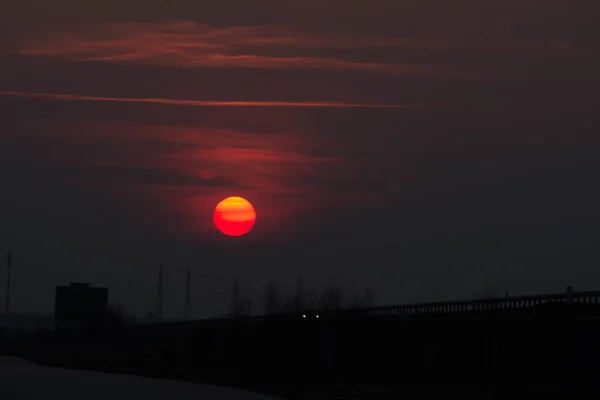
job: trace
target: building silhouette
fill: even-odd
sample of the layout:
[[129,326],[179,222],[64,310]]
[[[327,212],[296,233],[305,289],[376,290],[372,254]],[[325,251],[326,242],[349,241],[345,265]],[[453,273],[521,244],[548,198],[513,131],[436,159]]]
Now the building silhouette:
[[70,286],[57,286],[55,294],[55,324],[57,329],[66,328],[80,328],[96,326],[103,324],[106,319],[108,307],[108,288],[98,287],[93,287],[88,283],[70,283]]

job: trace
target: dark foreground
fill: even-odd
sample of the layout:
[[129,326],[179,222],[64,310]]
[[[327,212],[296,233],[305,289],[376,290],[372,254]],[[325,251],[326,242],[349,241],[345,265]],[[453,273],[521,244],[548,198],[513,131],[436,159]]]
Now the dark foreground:
[[283,387],[276,382],[270,387],[258,388],[269,395],[194,382],[182,382],[177,380],[159,379],[123,374],[107,373],[46,366],[34,363],[20,358],[8,356],[0,356],[0,397],[4,400],[22,400],[52,398],[59,398],[63,400],[86,398],[92,400],[141,398],[145,400],[162,399],[182,400],[188,399],[235,400],[265,400],[281,398],[300,400],[364,400],[377,399],[381,400],[402,399],[447,399],[456,398],[477,400],[482,399],[506,399],[525,394],[525,398],[555,398],[560,395],[560,391],[540,388],[522,393],[494,393],[480,389],[451,387],[437,388],[418,386],[399,388],[357,386],[340,384],[336,385],[312,384],[288,386]]
[[[0,351],[44,365],[226,386],[291,399],[332,399],[455,398],[485,398],[546,397],[564,393],[567,398],[575,392],[600,397],[600,296],[594,293],[593,302],[573,303],[533,303],[521,308],[493,308],[464,311],[461,304],[441,305],[453,312],[442,313],[436,307],[430,315],[389,315],[387,308],[372,315],[351,314],[341,319],[336,313],[316,315],[199,321],[52,331],[10,334],[0,341]],[[502,300],[520,305],[520,299]]]
[[229,388],[125,375],[66,369],[39,365],[19,358],[11,357],[0,357],[0,398],[4,400],[55,399],[67,400],[74,399],[104,400],[111,399],[142,399],[146,400],[161,399],[179,399],[242,400],[263,400],[276,399],[273,397]]

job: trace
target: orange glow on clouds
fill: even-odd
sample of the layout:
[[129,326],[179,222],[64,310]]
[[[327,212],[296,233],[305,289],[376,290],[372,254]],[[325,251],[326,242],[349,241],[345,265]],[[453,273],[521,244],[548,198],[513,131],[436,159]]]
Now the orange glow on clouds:
[[424,106],[414,104],[361,104],[355,103],[335,102],[277,101],[224,101],[202,100],[189,100],[158,98],[138,98],[108,97],[50,93],[18,92],[0,90],[0,96],[6,96],[35,99],[63,101],[86,101],[105,102],[128,103],[155,104],[200,107],[267,107],[290,108],[363,108],[367,109],[371,108],[375,109],[380,108],[416,108]]
[[240,197],[230,197],[219,202],[215,208],[213,215],[213,219],[217,229],[226,235],[231,236],[241,236],[248,233],[254,227],[256,220],[256,213],[252,204],[245,199]]

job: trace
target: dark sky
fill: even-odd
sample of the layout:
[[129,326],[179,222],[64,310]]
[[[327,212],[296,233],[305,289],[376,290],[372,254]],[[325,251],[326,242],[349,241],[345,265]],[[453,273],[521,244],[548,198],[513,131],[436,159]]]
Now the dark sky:
[[[0,4],[0,248],[14,248],[13,311],[51,312],[55,285],[81,280],[110,287],[112,300],[141,315],[155,308],[157,264],[165,263],[165,315],[175,317],[183,314],[185,269],[193,270],[192,314],[199,317],[226,313],[232,279],[239,274],[247,291],[257,299],[260,287],[271,280],[290,288],[301,274],[307,283],[319,287],[332,280],[349,291],[371,287],[381,304],[465,298],[481,293],[487,284],[499,293],[521,294],[562,291],[569,284],[580,290],[600,288],[600,205],[599,67],[597,5],[593,1],[525,0],[205,0],[109,0],[93,2],[70,0],[7,0]],[[218,201],[230,195],[247,197],[258,210],[256,229],[242,238],[227,238],[214,229],[211,212]]]

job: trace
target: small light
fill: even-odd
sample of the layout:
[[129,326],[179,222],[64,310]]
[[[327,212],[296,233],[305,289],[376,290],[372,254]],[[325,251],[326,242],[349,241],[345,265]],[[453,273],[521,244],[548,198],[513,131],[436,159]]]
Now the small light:
[[319,318],[319,315],[317,313],[316,318]]
[[301,316],[304,318],[306,318],[306,315],[304,314]]

